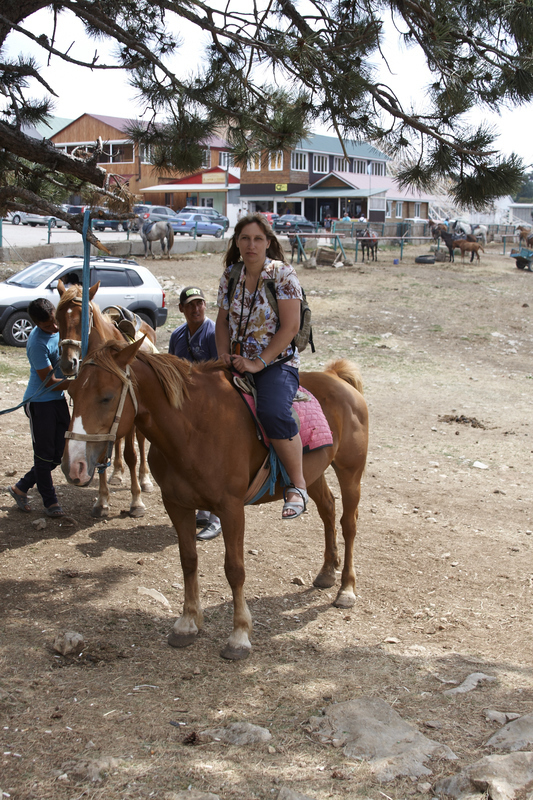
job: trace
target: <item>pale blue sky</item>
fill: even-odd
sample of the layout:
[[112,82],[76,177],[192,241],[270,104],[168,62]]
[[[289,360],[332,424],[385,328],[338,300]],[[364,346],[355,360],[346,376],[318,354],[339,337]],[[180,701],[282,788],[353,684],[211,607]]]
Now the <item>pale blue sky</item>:
[[[139,116],[143,109],[135,101],[134,91],[129,87],[122,72],[116,71],[92,71],[67,64],[56,58],[52,58],[50,66],[46,66],[46,58],[42,51],[25,37],[16,33],[10,36],[7,43],[8,54],[13,57],[21,51],[34,54],[41,69],[41,74],[59,93],[54,114],[61,117],[75,118],[85,112],[133,118]],[[383,71],[383,78],[397,93],[405,107],[423,102],[424,86],[431,79],[421,55],[414,50],[407,50],[398,44],[398,38],[391,27],[383,48],[393,75]],[[472,116],[473,122],[482,116],[500,133],[496,144],[506,155],[513,151],[522,157],[527,165],[533,163],[533,151],[529,129],[532,116],[532,104],[516,109],[502,109],[501,117],[480,110]],[[100,41],[88,40],[82,27],[72,15],[63,13],[60,18],[61,43],[73,44],[71,55],[90,59],[96,48],[102,55],[102,60],[106,60],[106,46]],[[187,36],[185,27],[180,26],[185,41],[176,60],[176,70],[193,69],[201,49],[199,32],[195,29]],[[31,28],[36,34],[52,32],[52,16],[46,9],[34,15]],[[314,132],[334,134],[326,126]],[[41,93],[35,82],[32,87],[38,97]]]

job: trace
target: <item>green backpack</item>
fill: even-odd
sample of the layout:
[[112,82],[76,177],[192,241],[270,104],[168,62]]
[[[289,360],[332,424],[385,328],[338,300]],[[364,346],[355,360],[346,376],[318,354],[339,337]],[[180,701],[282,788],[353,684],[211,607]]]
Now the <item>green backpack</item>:
[[[302,289],[302,294],[299,331],[291,342],[292,346],[297,348],[300,353],[306,348],[309,343],[313,354],[315,351],[311,321],[311,310],[308,304],[304,290]],[[227,295],[230,306],[234,297],[242,268],[242,263],[233,264],[229,278]],[[269,302],[276,315],[279,319],[275,282],[272,278],[265,281],[265,291]],[[284,263],[272,261],[274,265]]]

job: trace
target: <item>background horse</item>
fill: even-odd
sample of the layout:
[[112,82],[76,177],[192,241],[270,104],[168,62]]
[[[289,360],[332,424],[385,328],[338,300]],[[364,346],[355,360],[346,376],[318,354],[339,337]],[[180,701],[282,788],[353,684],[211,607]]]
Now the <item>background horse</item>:
[[466,241],[466,237],[462,236],[457,236],[449,232],[440,231],[440,235],[447,247],[449,252],[449,261],[452,262],[454,261],[454,249],[459,246],[459,241]]
[[[288,236],[289,243],[291,248],[291,265],[293,262],[295,254],[297,257],[300,255],[296,235],[293,234]],[[301,245],[305,250],[306,239],[300,235],[300,241]]]
[[480,242],[473,242],[462,239],[455,241],[455,247],[459,248],[461,253],[462,259],[464,262],[465,253],[470,252],[471,254],[470,263],[472,263],[475,255],[477,256],[478,263],[480,261],[479,250],[485,252]]
[[434,241],[437,242],[440,236],[442,231],[448,232],[448,226],[444,223],[437,223],[431,219],[428,219],[428,224],[430,232],[433,237]]
[[522,224],[515,227],[515,235],[519,235],[519,244],[527,245],[527,238],[531,235],[532,231],[532,226],[525,223]]
[[[203,620],[198,582],[195,509],[206,508],[220,516],[225,545],[225,572],[234,597],[233,631],[220,655],[229,659],[243,659],[250,653],[251,616],[244,597],[244,501],[253,478],[262,468],[267,452],[257,437],[253,417],[245,411],[243,401],[229,379],[229,371],[219,362],[192,364],[168,354],[153,355],[139,352],[140,342],[125,347],[111,341],[92,354],[91,364],[83,363],[79,379],[69,387],[73,402],[72,417],[61,467],[69,483],[84,486],[90,481],[102,449],[102,441],[91,441],[91,435],[110,430],[120,402],[124,402],[119,435],[135,422],[151,442],[149,461],[152,474],[160,487],[164,504],[177,533],[184,580],[183,615],[176,621],[168,641],[172,646],[183,647],[193,643]],[[326,589],[335,584],[335,570],[340,564],[335,526],[335,499],[325,480],[325,470],[332,464],[338,480],[342,499],[341,525],[345,545],[341,584],[333,605],[347,609],[355,604],[355,577],[353,558],[361,479],[365,465],[368,441],[368,410],[362,394],[360,376],[352,363],[342,359],[330,363],[323,372],[300,373],[300,383],[318,399],[332,431],[333,444],[304,454],[303,465],[309,495],[316,504],[325,529],[325,557],[313,585]],[[267,493],[259,502],[282,498],[282,491],[278,484],[273,498]],[[290,535],[298,534],[295,521]]]
[[[59,329],[61,356],[59,364],[64,376],[74,376],[78,374],[81,356],[81,304],[82,286],[76,285],[66,288],[60,279],[57,287],[61,297],[55,314]],[[124,457],[130,472],[132,496],[129,513],[133,517],[144,516],[145,506],[141,499],[141,491],[152,492],[154,487],[150,479],[145,449],[145,437],[132,426],[125,436]],[[88,354],[95,347],[95,331],[98,332],[97,344],[101,344],[101,339],[116,339],[124,342],[124,338],[108,316],[101,313],[97,305],[92,301],[99,287],[99,282],[89,289],[91,328],[89,338]],[[109,513],[109,493],[107,475],[107,469],[99,474],[99,492],[91,512],[94,517],[106,517]],[[114,450],[113,472],[109,484],[121,484],[124,470],[121,442],[117,440]],[[155,344],[156,332],[147,323],[143,322],[140,330]],[[136,474],[137,457],[134,445],[135,433],[139,448],[139,480]]]
[[370,260],[370,253],[372,253],[372,261],[377,260],[378,239],[377,234],[367,227],[365,230],[356,231],[356,238],[361,242],[362,260],[364,263],[365,248],[367,252],[367,260]]
[[152,249],[152,242],[159,240],[160,242],[162,254],[166,253],[168,258],[170,258],[170,252],[174,243],[174,232],[170,223],[162,221],[151,223],[144,222],[138,217],[136,217],[137,223],[139,227],[139,232],[144,245],[144,254],[146,259],[149,250],[154,260],[155,258]]

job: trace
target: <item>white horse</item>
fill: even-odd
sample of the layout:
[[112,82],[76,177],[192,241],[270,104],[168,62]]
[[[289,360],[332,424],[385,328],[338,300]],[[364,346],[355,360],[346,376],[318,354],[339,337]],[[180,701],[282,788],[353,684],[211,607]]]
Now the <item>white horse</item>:
[[161,221],[153,223],[145,222],[136,217],[140,235],[144,245],[144,254],[146,259],[149,249],[153,259],[155,259],[152,249],[152,242],[160,240],[162,254],[167,254],[167,258],[170,258],[170,252],[174,243],[174,232],[170,222]]
[[479,242],[480,239],[484,247],[487,241],[488,227],[485,225],[480,224],[472,225],[472,233]]

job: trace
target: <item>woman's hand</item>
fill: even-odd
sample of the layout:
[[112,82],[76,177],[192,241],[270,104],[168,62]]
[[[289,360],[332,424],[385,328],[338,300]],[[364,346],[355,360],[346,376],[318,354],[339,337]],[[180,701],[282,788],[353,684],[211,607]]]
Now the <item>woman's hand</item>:
[[227,366],[231,367],[232,365],[232,356],[228,353],[222,353],[219,357],[224,363]]
[[264,369],[264,366],[259,359],[249,359],[242,356],[234,355],[231,358],[232,365],[240,374],[247,372],[254,374]]

